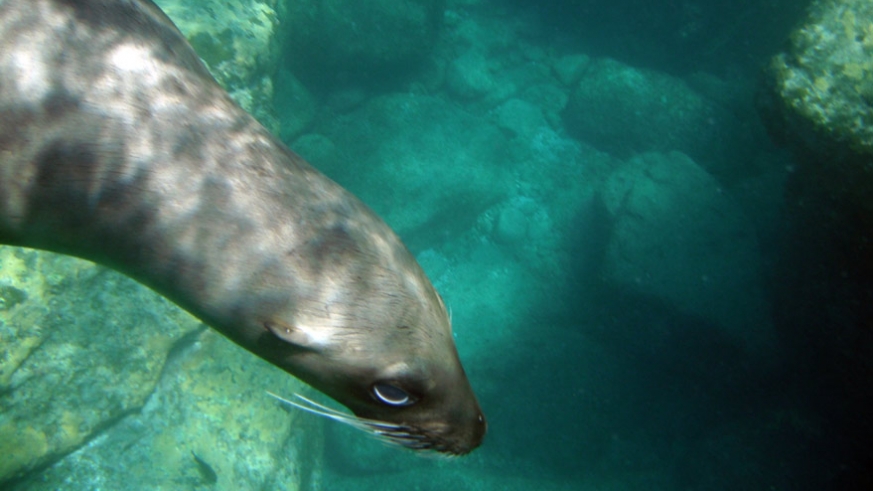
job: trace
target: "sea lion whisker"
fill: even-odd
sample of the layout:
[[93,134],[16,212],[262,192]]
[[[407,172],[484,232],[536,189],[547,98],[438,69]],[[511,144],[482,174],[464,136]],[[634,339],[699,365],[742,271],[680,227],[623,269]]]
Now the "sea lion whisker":
[[393,430],[403,429],[405,427],[398,425],[378,420],[363,418],[337,410],[321,404],[298,393],[293,395],[304,402],[309,407],[326,416],[331,415],[348,420],[349,425],[352,423],[366,425],[370,428],[364,428],[362,429],[379,428]]
[[350,415],[339,410],[326,406],[304,396],[298,393],[294,393],[294,397],[302,401],[309,407],[316,409],[322,412],[339,416],[344,417],[349,417]]
[[316,409],[325,413],[348,419],[356,423],[360,423],[368,426],[374,430],[377,429],[396,431],[409,429],[404,426],[375,419],[363,418],[340,411],[321,404],[298,393],[295,393],[294,396],[308,404],[311,408]]
[[[294,401],[283,398],[268,391],[268,394],[282,402],[298,409],[317,415],[351,426],[355,428],[369,433],[371,430],[358,420],[359,418],[332,410],[329,411],[324,407],[311,401],[314,405],[314,407]],[[301,395],[295,394],[305,400]]]
[[375,431],[391,431],[402,430],[407,427],[401,425],[397,425],[392,423],[383,422],[375,420],[370,420],[362,418],[358,418],[358,420],[368,425]]
[[322,405],[297,393],[293,396],[304,402],[298,402],[289,400],[267,390],[267,394],[287,404],[307,411],[316,413],[324,416],[331,415],[341,417],[350,417],[352,416],[338,410]]
[[431,440],[425,435],[416,433],[414,429],[408,426],[360,417],[342,412],[319,403],[298,393],[293,394],[298,401],[289,400],[271,392],[267,391],[268,394],[283,403],[310,413],[315,414],[342,423],[359,430],[375,438],[383,444],[410,449],[426,455],[434,454],[435,456],[452,458],[459,456],[448,451],[445,446]]
[[423,441],[427,439],[427,437],[423,435],[419,434],[411,433],[407,431],[377,431],[373,432],[380,436],[411,441]]
[[407,432],[377,432],[375,435],[381,440],[397,445],[418,450],[433,448],[436,443],[433,442],[424,435]]
[[301,401],[290,400],[267,391],[268,394],[281,402],[302,410],[349,426],[362,431],[383,443],[415,450],[429,450],[434,448],[434,443],[427,440],[427,436],[413,433],[409,427],[350,415],[323,405],[296,393],[293,395]]
[[271,392],[267,391],[269,395],[284,403],[307,412],[321,416],[350,426],[370,434],[378,436],[378,428],[390,431],[404,430],[404,427],[384,422],[362,418],[352,415],[330,408],[305,397],[295,392],[294,396],[304,402],[299,402],[286,399]]
[[378,428],[390,430],[400,430],[405,427],[402,426],[378,420],[363,418],[337,410],[321,404],[298,393],[294,393],[295,397],[305,402],[311,408],[327,414],[324,415],[331,415],[348,420],[347,422],[350,424],[354,423],[368,426],[370,428],[361,428],[366,430]]

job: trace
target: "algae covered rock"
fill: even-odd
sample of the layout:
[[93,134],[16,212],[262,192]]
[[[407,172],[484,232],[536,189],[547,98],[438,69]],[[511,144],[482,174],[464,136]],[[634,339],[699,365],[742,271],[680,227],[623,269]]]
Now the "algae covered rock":
[[203,0],[195,2],[180,0],[157,0],[156,2],[181,30],[219,83],[231,93],[234,99],[266,126],[275,131],[278,127],[275,116],[270,108],[273,97],[273,86],[272,75],[276,72],[279,61],[279,45],[281,37],[279,27],[283,12],[283,3],[278,0],[260,0],[241,2],[229,2],[222,0]]
[[265,393],[265,388],[284,394],[300,390],[300,382],[237,347],[213,330],[203,330],[191,334],[185,342],[180,343],[164,368],[159,385],[143,408],[120,421],[76,451],[55,464],[25,486],[28,491],[54,490],[61,482],[74,482],[82,489],[116,489],[135,490],[208,488],[217,490],[268,489],[294,491],[308,487],[321,455],[321,421],[310,415],[288,411]]
[[24,249],[0,247],[0,291],[4,305],[0,314],[0,487],[20,482],[14,489],[56,489],[72,482],[84,489],[166,489],[203,484],[204,477],[191,452],[206,460],[218,475],[215,489],[299,489],[318,458],[320,421],[304,420],[299,423],[264,392],[269,389],[286,395],[303,389],[303,383],[236,346],[166,300],[128,278],[97,265],[68,257]]
[[199,326],[198,322],[131,280],[91,263],[30,250],[0,247],[0,282],[7,291],[13,288],[21,292],[22,301],[0,312],[0,453],[0,482],[49,464],[77,448],[118,420],[142,407],[156,386],[168,353],[176,340]]
[[786,110],[792,112],[791,116],[803,118],[816,130],[826,136],[843,141],[856,151],[873,155],[873,127],[870,123],[873,116],[873,3],[865,0],[841,0],[837,1],[820,2],[814,5],[807,23],[792,33],[788,51],[774,57],[770,66],[773,88]]
[[873,4],[867,0],[828,0],[814,4],[807,21],[792,34],[787,50],[772,59],[768,72],[766,103],[762,107],[773,134],[792,148],[801,161],[799,172],[809,184],[837,194],[867,215],[873,214]]

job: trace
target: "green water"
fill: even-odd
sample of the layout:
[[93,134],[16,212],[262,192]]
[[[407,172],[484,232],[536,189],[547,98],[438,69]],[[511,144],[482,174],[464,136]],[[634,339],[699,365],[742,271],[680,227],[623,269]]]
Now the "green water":
[[[298,414],[294,420],[262,392],[301,390],[283,374],[231,345],[131,282],[112,273],[19,250],[1,263],[0,296],[8,303],[22,303],[20,281],[33,271],[55,279],[41,290],[58,314],[35,308],[45,326],[109,324],[108,330],[162,326],[150,345],[174,345],[157,355],[93,358],[94,367],[143,365],[138,379],[149,388],[134,396],[113,388],[115,377],[81,387],[62,374],[28,391],[29,420],[16,426],[15,440],[41,446],[41,405],[98,406],[96,417],[53,412],[51,423],[94,433],[15,483],[15,489],[198,489],[479,490],[767,490],[864,489],[870,458],[862,443],[870,435],[864,394],[871,389],[860,355],[845,355],[847,346],[868,349],[870,278],[837,261],[834,246],[853,223],[834,211],[814,234],[792,206],[805,198],[792,185],[798,165],[790,152],[773,144],[760,117],[760,71],[803,15],[797,1],[696,1],[542,2],[534,6],[512,0],[203,2],[192,5],[164,0],[161,4],[235,98],[316,167],[363,199],[395,228],[430,276],[451,311],[456,341],[464,366],[490,423],[484,446],[464,458],[423,457],[374,442],[354,430]],[[58,334],[46,346],[80,347],[94,342],[92,334]],[[2,399],[4,411],[24,411],[22,403]],[[869,255],[847,246],[848,262]],[[61,367],[81,367],[72,354]]]

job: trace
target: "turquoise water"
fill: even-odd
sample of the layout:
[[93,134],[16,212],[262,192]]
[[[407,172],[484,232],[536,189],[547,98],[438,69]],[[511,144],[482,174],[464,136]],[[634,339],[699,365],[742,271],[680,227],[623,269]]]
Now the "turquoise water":
[[[127,339],[122,345],[174,346],[165,358],[145,354],[115,360],[116,347],[76,377],[98,380],[83,390],[61,375],[26,391],[33,419],[2,435],[37,447],[58,442],[37,424],[44,406],[99,407],[99,415],[51,414],[73,443],[15,480],[14,489],[296,489],[347,490],[853,490],[871,489],[868,411],[871,279],[862,266],[871,256],[853,242],[865,220],[801,184],[791,146],[775,146],[761,117],[762,70],[805,14],[798,0],[753,1],[673,0],[562,1],[472,0],[369,2],[203,2],[194,6],[168,0],[160,2],[233,96],[307,160],[367,202],[402,236],[450,307],[458,350],[490,424],[484,446],[462,459],[427,458],[384,446],[350,429],[298,415],[295,428],[287,428],[288,415],[262,392],[288,393],[299,389],[264,363],[228,344],[123,277],[21,250],[1,263],[4,324],[13,325],[12,309],[26,288],[8,279],[25,271],[48,271],[45,298],[56,302],[54,324],[162,325],[155,340]],[[148,390],[129,396],[101,369],[107,366],[131,367]],[[92,343],[93,335],[56,334],[46,342],[74,348]],[[58,373],[34,354],[27,377]],[[0,390],[7,415],[24,406]],[[81,366],[70,354],[65,368]]]

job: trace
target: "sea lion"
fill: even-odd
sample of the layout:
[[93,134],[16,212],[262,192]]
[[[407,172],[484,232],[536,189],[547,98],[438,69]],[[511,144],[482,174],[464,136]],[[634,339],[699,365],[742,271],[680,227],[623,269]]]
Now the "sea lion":
[[0,0],[0,243],[36,248],[82,257],[119,270],[164,295],[240,345],[339,401],[358,417],[351,422],[402,446],[457,455],[468,453],[480,444],[486,431],[485,419],[459,360],[445,306],[416,261],[390,228],[359,200],[303,161],[232,101],[214,80],[171,20],[150,0]]

